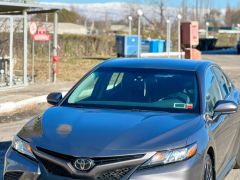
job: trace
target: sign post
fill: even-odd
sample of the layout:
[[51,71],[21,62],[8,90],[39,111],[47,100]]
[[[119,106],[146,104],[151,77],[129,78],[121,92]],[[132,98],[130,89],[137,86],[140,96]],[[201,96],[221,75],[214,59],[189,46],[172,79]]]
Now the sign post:
[[33,39],[32,44],[32,83],[34,83],[35,69],[35,42]]
[[[35,44],[33,39],[32,44],[32,83],[34,83],[34,75],[35,61]],[[29,27],[29,31],[32,37],[33,36],[37,33],[37,26],[36,22],[31,22]]]
[[[51,67],[50,63],[51,55],[51,37],[50,35],[46,33],[46,29],[43,27],[38,27],[40,28],[35,28],[37,29],[35,33],[36,34],[32,34],[32,38],[33,42],[32,47],[33,45],[32,50],[32,60],[33,58],[32,65],[32,82],[34,82],[35,70],[35,57],[34,59],[35,55],[35,41],[38,42],[48,42],[49,47],[49,51],[48,68],[48,79],[50,82],[51,74]],[[34,29],[33,26],[32,29]]]

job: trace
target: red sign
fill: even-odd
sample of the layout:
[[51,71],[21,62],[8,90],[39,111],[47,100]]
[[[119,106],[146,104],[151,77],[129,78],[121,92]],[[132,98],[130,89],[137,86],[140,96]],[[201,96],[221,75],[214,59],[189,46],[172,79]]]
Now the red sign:
[[50,41],[51,40],[51,36],[47,34],[36,34],[32,36],[33,40],[36,41]]
[[37,34],[34,34],[32,37],[33,40],[36,41],[50,41],[51,40],[51,36],[50,35],[46,33],[46,29],[43,27],[39,27],[37,31]]
[[46,29],[43,27],[39,27],[37,31],[37,34],[46,34]]

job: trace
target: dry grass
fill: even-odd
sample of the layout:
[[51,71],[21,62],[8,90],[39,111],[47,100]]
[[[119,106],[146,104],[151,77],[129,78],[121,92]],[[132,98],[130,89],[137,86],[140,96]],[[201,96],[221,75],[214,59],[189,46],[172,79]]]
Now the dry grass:
[[[82,59],[78,58],[74,57],[76,58],[60,58],[60,60],[58,64],[58,80],[61,81],[76,81],[78,80],[85,74],[95,66],[100,63],[104,61],[100,58],[96,59]],[[36,82],[42,82],[47,80],[48,78],[48,57],[43,57],[45,58],[36,58],[35,63],[35,78]],[[31,75],[32,69],[32,65],[31,58],[29,58],[29,63],[28,70],[30,77]],[[21,62],[19,59],[15,68],[18,72],[21,72]],[[51,68],[52,70],[52,66],[51,64]]]
[[90,70],[98,64],[104,61],[100,60],[88,59],[78,59],[74,58],[64,61],[63,59],[63,61],[59,63],[59,74],[58,78],[65,81],[75,81],[79,79],[84,75]]

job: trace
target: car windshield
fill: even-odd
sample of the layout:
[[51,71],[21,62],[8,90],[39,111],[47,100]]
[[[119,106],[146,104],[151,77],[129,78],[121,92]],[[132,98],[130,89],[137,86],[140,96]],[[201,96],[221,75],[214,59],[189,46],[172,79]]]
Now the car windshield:
[[171,112],[193,112],[195,113],[199,111],[198,92],[196,73],[191,71],[169,70],[151,69],[129,68],[99,68],[88,75],[75,86],[75,88],[62,104],[62,106],[100,108],[113,108],[137,110],[155,110]]

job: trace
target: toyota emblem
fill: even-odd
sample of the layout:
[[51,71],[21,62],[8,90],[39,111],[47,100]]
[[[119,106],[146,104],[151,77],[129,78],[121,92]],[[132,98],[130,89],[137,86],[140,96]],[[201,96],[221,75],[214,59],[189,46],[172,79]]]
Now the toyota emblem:
[[94,164],[93,160],[89,159],[77,159],[74,163],[74,167],[79,170],[82,171],[87,171],[91,169],[92,167],[93,169]]

